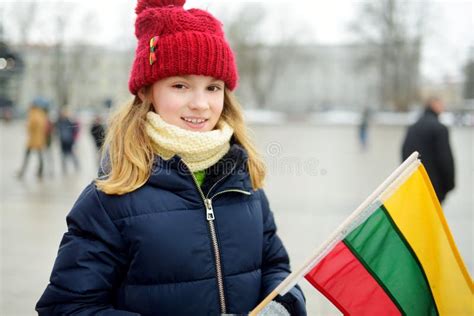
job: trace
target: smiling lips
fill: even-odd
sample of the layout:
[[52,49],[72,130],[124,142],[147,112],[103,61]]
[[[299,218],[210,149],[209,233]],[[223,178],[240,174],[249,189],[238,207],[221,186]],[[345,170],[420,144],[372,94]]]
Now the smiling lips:
[[186,122],[188,126],[189,126],[194,129],[199,129],[203,127],[208,120],[208,119],[201,118],[183,117],[182,116],[182,120]]
[[189,122],[195,124],[199,124],[204,122],[208,120],[207,119],[199,118],[189,118],[183,117],[182,119],[187,122]]

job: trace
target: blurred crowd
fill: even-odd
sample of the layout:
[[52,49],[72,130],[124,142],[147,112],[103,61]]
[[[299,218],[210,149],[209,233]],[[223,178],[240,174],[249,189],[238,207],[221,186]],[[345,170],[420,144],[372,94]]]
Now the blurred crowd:
[[[76,152],[76,145],[81,127],[80,122],[67,107],[61,107],[55,120],[51,114],[51,106],[49,101],[42,97],[36,97],[31,103],[27,114],[26,123],[26,131],[27,137],[26,146],[22,163],[20,168],[17,173],[18,179],[23,179],[27,171],[31,155],[36,155],[38,160],[36,175],[38,179],[43,179],[44,175],[54,176],[54,162],[58,160],[54,156],[52,148],[53,142],[57,142],[60,149],[60,161],[62,173],[66,174],[71,164],[75,172],[80,171],[80,159]],[[93,139],[96,146],[98,159],[105,135],[105,127],[101,115],[96,115],[90,127],[90,134]]]
[[[80,171],[80,156],[76,152],[76,145],[82,126],[76,116],[66,107],[61,107],[56,115],[52,113],[50,101],[42,97],[37,97],[32,100],[27,115],[26,124],[27,141],[22,164],[16,175],[19,179],[23,179],[28,168],[30,156],[35,155],[38,160],[36,175],[38,179],[43,179],[44,175],[53,176],[55,168],[54,163],[59,160],[54,157],[52,147],[53,142],[57,143],[60,150],[59,153],[60,169],[64,175],[71,169],[75,172]],[[438,119],[445,109],[444,101],[438,98],[432,97],[425,102],[424,110],[414,124],[408,126],[401,152],[402,160],[406,159],[413,151],[418,151],[430,177],[439,200],[443,202],[448,192],[452,191],[455,185],[454,172],[454,162],[449,139],[449,129]],[[100,165],[101,151],[105,136],[106,126],[101,114],[95,114],[88,128],[88,133],[95,144],[97,164]],[[370,144],[369,127],[373,120],[374,112],[367,107],[362,111],[358,127],[358,135],[361,152],[367,151]]]

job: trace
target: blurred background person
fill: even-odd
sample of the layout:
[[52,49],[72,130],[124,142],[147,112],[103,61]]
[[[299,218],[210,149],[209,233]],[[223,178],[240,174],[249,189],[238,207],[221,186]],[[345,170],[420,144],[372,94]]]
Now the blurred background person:
[[74,150],[74,146],[78,136],[79,132],[79,126],[78,122],[71,117],[68,110],[65,108],[61,108],[58,119],[55,125],[56,130],[59,138],[61,151],[61,160],[63,173],[67,173],[67,160],[72,160],[76,171],[79,171],[79,162]]
[[365,107],[361,115],[361,120],[359,126],[359,139],[360,147],[362,151],[366,151],[367,149],[368,133],[368,127],[371,114],[370,108],[369,107]]
[[17,175],[20,180],[24,176],[28,163],[31,152],[36,151],[39,161],[37,172],[37,177],[42,180],[43,174],[43,153],[46,143],[47,121],[47,116],[44,110],[46,106],[47,101],[41,97],[37,97],[32,101],[27,118],[27,142],[26,149],[22,165]]
[[442,203],[447,195],[455,186],[455,174],[453,157],[449,140],[449,132],[447,127],[440,122],[438,116],[443,112],[445,107],[443,102],[440,98],[432,97],[427,100],[424,112],[417,122],[409,127],[404,141],[402,147],[402,160],[405,160],[412,152],[417,151],[420,153],[422,161],[430,178],[440,203]]
[[52,176],[54,175],[54,159],[52,149],[52,143],[54,131],[54,125],[53,121],[50,116],[51,114],[51,105],[49,101],[45,100],[45,102],[42,107],[46,115],[47,124],[46,125],[46,129],[45,133],[46,133],[44,152],[44,171],[47,175]]
[[90,128],[90,132],[93,138],[95,146],[96,146],[97,154],[97,159],[100,165],[100,159],[101,149],[104,142],[105,134],[105,126],[103,122],[102,118],[98,113],[94,118]]
[[0,117],[3,121],[7,123],[11,121],[13,117],[13,105],[11,100],[7,98],[0,95]]

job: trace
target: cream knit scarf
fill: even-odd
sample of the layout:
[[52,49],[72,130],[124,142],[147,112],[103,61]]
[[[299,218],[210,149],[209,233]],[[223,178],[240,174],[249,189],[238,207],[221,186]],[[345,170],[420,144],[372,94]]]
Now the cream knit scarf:
[[219,129],[206,132],[196,132],[183,129],[165,122],[157,113],[151,111],[147,113],[146,131],[152,142],[155,152],[164,159],[167,160],[171,158],[176,154],[181,157],[192,173],[193,172],[204,170],[218,162],[228,151],[230,147],[230,139],[233,133],[233,129],[226,123],[222,121]]

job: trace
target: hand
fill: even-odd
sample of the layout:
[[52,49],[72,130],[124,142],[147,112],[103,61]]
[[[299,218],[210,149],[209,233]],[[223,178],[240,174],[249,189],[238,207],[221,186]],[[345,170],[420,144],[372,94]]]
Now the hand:
[[297,309],[296,307],[298,303],[297,298],[294,296],[289,292],[282,296],[281,295],[277,295],[277,297],[273,300],[279,303],[288,311],[289,315],[298,315]]
[[275,300],[273,300],[260,311],[257,315],[260,316],[290,316],[290,314],[288,310],[280,303]]

